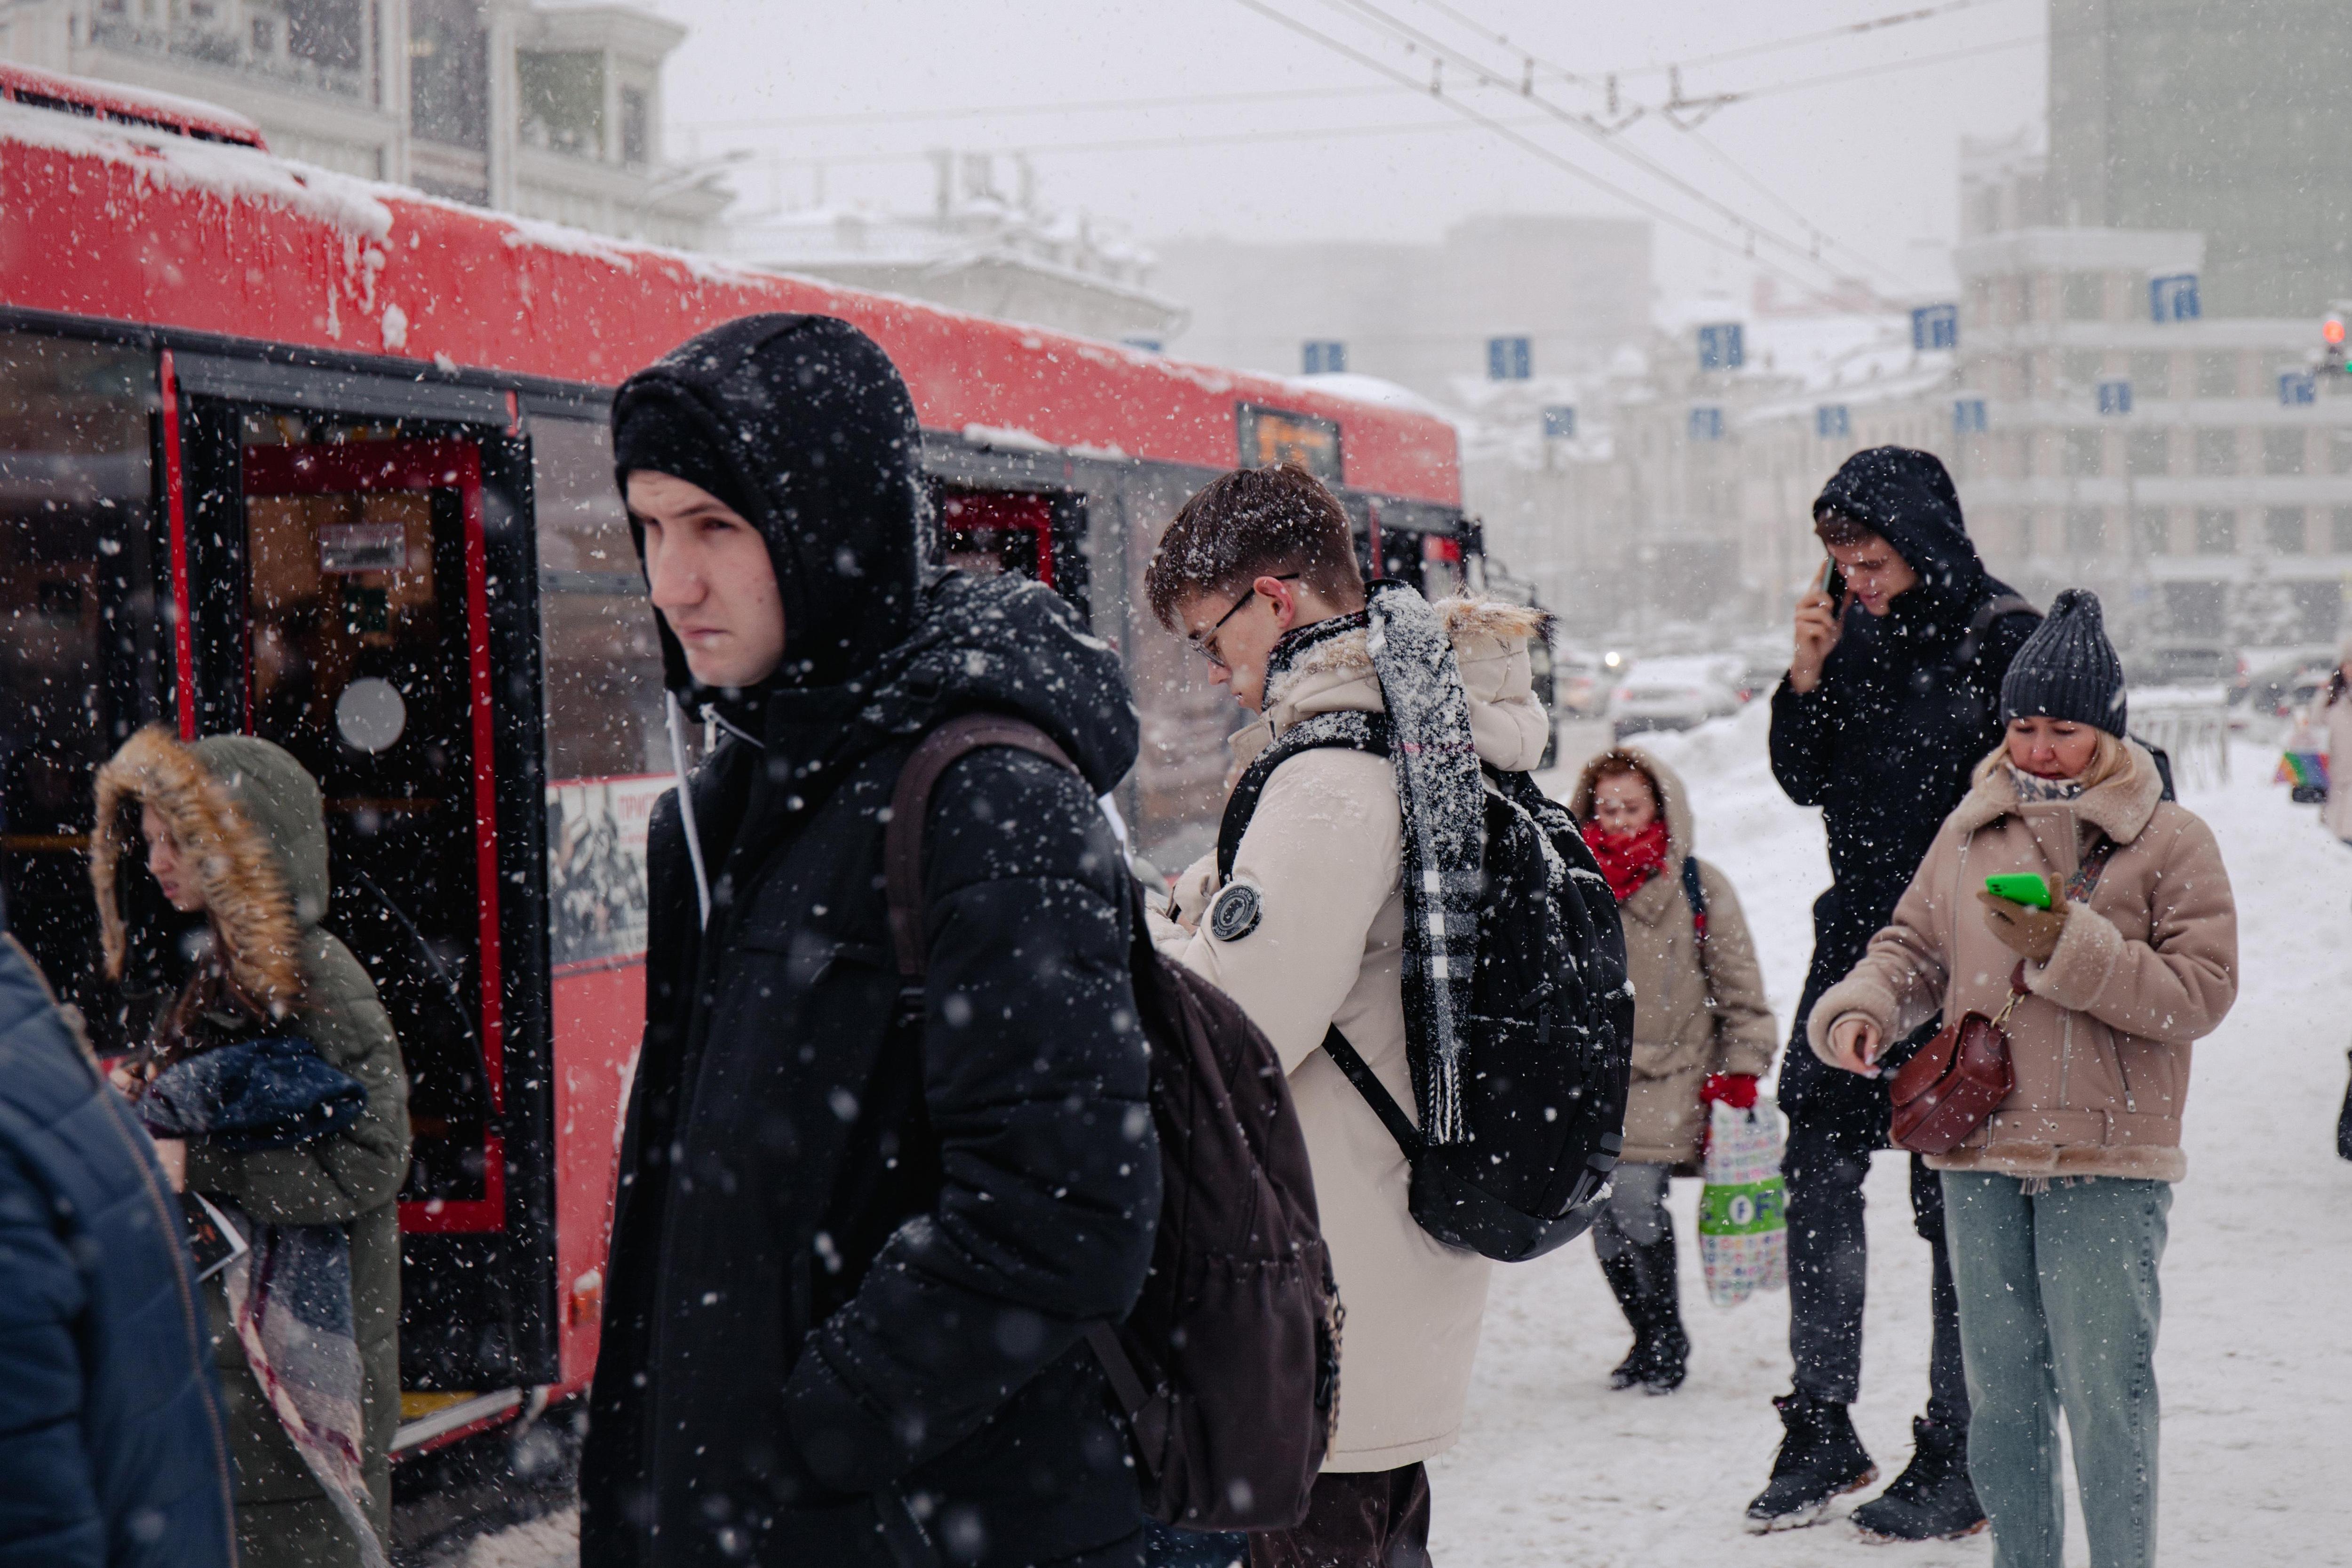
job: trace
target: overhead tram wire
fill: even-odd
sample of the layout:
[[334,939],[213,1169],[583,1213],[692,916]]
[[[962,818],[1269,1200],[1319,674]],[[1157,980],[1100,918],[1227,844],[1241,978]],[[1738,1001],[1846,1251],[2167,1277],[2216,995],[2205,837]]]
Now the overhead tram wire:
[[[1652,158],[1615,138],[1580,115],[1522,87],[1517,96],[1738,227],[1746,231],[1752,241],[1765,241],[1812,266],[1822,266],[1811,245],[1790,240],[1705,191]],[[1489,65],[1390,15],[1370,0],[1320,0],[1334,10],[1352,10],[1412,43],[1452,60],[1486,82],[1508,81]],[[1808,224],[1808,228],[1820,234],[1818,226]]]
[[989,106],[966,106],[935,110],[862,111],[792,117],[719,119],[678,121],[685,129],[781,130],[841,125],[886,124],[1089,112],[1128,112],[1163,108],[1192,107],[1254,102],[1290,102],[1301,100],[1394,96],[1400,88],[1361,86],[1175,95],[1155,98],[1108,99]]
[[[1475,108],[1458,97],[1439,92],[1437,100],[1457,114],[1599,190],[1706,244],[1751,260],[1791,284],[1810,291],[1814,286],[1792,272],[1687,218],[1619,186]],[[1379,74],[1422,91],[1423,86],[1393,67],[1274,8],[1264,0],[1234,0],[1237,4]]]
[[[1450,133],[1487,129],[1486,124],[1459,120],[1435,120],[1420,122],[1393,122],[1277,130],[1014,144],[991,149],[1001,155],[1041,156],[1171,150],[1198,147],[1432,133]],[[930,162],[936,154],[929,150],[835,153],[757,153],[745,166],[767,167]],[[1529,115],[1495,121],[1505,126],[1538,127],[1550,122],[1546,118]]]
[[1701,148],[1759,194],[1804,226],[1826,248],[1832,248],[1852,258],[1884,280],[1894,283],[1901,292],[1912,286],[1902,273],[1817,227],[1803,213],[1757,177],[1694,125],[1685,125],[1670,119],[1665,121]]
[[1680,61],[1656,63],[1618,70],[1616,76],[1661,75],[1678,69],[1687,69],[1879,31],[1891,27],[1927,20],[1999,2],[1995,0],[1945,0],[1945,3],[1767,42],[1740,47]]

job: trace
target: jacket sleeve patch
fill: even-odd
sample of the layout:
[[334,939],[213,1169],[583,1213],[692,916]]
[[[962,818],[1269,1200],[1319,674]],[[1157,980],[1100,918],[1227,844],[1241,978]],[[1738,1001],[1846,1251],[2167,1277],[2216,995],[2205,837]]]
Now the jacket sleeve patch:
[[1207,923],[1211,936],[1221,942],[1234,942],[1247,936],[1258,927],[1263,914],[1263,900],[1260,889],[1250,882],[1238,880],[1229,884],[1219,892],[1210,906]]

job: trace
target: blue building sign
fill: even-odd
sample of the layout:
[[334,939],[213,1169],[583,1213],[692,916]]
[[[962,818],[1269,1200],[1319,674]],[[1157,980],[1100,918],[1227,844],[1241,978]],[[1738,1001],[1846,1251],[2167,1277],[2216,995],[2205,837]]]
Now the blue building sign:
[[1719,406],[1703,405],[1691,407],[1688,414],[1688,438],[1694,441],[1720,441],[1724,435],[1723,409]]
[[1816,431],[1818,438],[1833,439],[1849,437],[1851,431],[1849,408],[1843,405],[1819,405],[1816,409]]
[[1962,398],[1955,401],[1953,407],[1953,430],[1956,435],[1981,434],[1987,430],[1986,401],[1981,398]]
[[1958,306],[1952,303],[1939,303],[1916,308],[1911,312],[1913,347],[1916,352],[1956,350],[1958,339]]
[[1531,339],[1526,336],[1507,336],[1488,339],[1487,345],[1488,379],[1496,381],[1528,380],[1532,374]]
[[2316,377],[2310,372],[2282,372],[2278,378],[2279,400],[2282,405],[2289,406],[2312,405],[2316,402]]
[[1702,371],[1738,369],[1744,363],[1744,336],[1742,324],[1736,322],[1703,324],[1697,328],[1698,367]]
[[2124,416],[2132,413],[2132,394],[2130,382],[2122,380],[2110,380],[2098,382],[2096,390],[2097,412],[2102,416]]
[[2200,313],[2197,274],[2190,273],[2151,278],[2148,287],[2151,320],[2159,323],[2200,319]]
[[1305,340],[1303,346],[1303,373],[1309,375],[1344,373],[1348,367],[1344,342],[1330,340]]
[[1547,405],[1542,412],[1543,436],[1548,439],[1574,439],[1577,434],[1577,411],[1573,405]]

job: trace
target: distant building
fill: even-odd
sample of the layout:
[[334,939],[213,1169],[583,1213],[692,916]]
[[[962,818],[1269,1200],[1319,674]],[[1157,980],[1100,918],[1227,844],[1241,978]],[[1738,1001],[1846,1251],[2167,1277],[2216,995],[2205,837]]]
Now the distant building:
[[1526,339],[1525,364],[1534,378],[1601,372],[1617,348],[1645,341],[1650,307],[1652,233],[1645,221],[1490,214],[1456,224],[1437,244],[1336,242],[1268,244],[1200,237],[1159,242],[1159,285],[1191,307],[1191,324],[1171,347],[1192,359],[1283,374],[1301,374],[1307,342],[1341,344],[1348,371],[1381,377],[1438,401],[1452,401],[1489,374],[1491,344],[1504,340],[1503,365],[1515,369],[1521,363],[1514,340]]
[[2352,293],[2352,98],[2344,77],[2352,55],[2352,8],[2338,0],[2263,0],[2259,4],[2198,4],[2189,0],[2050,0],[2048,211],[2026,220],[2071,226],[2201,232],[2206,237],[2205,305],[2210,314],[2241,317],[2317,316],[2331,298]]
[[1185,309],[1150,288],[1154,259],[1150,253],[1087,215],[1042,208],[1024,163],[1014,159],[1013,190],[1000,189],[993,158],[941,154],[938,157],[938,189],[933,209],[928,214],[889,214],[852,207],[819,207],[743,218],[730,226],[725,248],[744,262],[856,287],[900,294],[973,313],[1153,347],[1163,346],[1186,322]]
[[660,66],[686,29],[631,5],[522,0],[16,0],[0,8],[0,57],[48,68],[220,103],[257,121],[275,153],[348,174],[414,186],[436,195],[626,237],[700,247],[729,198],[698,174],[664,164]]
[[2012,568],[2018,587],[2042,599],[2070,583],[2100,589],[2122,637],[2218,637],[2250,645],[2332,641],[2352,582],[2352,394],[2336,376],[2304,380],[2319,339],[2314,320],[2210,314],[2173,320],[2164,279],[2202,277],[2211,240],[2194,233],[2034,227],[1965,239],[1954,258],[1962,280],[1962,378],[1984,428],[1961,439],[1960,489],[1973,533]]

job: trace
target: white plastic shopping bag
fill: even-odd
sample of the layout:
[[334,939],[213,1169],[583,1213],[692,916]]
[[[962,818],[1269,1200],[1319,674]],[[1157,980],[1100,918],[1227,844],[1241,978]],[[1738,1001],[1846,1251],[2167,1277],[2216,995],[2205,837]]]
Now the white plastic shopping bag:
[[1718,1308],[1737,1305],[1755,1291],[1784,1289],[1788,1280],[1784,1191],[1780,1170],[1783,1141],[1780,1118],[1771,1100],[1759,1098],[1753,1110],[1741,1110],[1717,1101],[1709,1107],[1710,1125],[1703,1165],[1703,1185],[1698,1225],[1700,1251],[1709,1300]]

